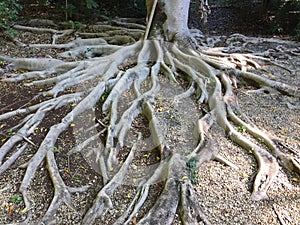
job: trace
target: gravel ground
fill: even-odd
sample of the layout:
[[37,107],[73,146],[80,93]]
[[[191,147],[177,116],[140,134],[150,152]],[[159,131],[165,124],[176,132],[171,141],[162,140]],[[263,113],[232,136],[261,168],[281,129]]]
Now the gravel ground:
[[[280,225],[285,224],[296,225],[300,224],[300,216],[299,212],[300,204],[300,187],[299,183],[292,180],[298,180],[298,176],[288,173],[281,168],[279,173],[268,192],[269,200],[257,202],[251,200],[250,196],[251,190],[251,186],[256,170],[256,161],[252,155],[224,138],[217,139],[221,154],[240,168],[236,170],[216,162],[207,162],[198,170],[199,184],[196,188],[199,198],[206,212],[210,217],[212,224],[232,225],[233,224],[265,224]],[[277,96],[244,94],[242,89],[239,97],[242,108],[246,109],[249,116],[260,128],[270,131],[283,139],[287,145],[289,145],[299,152],[299,133],[300,129],[299,110],[291,110],[287,108],[285,104],[278,104]]]

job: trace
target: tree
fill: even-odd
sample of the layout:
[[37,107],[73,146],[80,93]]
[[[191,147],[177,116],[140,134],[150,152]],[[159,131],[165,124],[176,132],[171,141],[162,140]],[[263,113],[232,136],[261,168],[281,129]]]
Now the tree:
[[[117,20],[92,26],[94,33],[77,32],[78,38],[66,44],[56,44],[58,39],[74,33],[74,30],[59,30],[15,25],[14,28],[37,32],[53,33],[53,44],[28,44],[28,48],[52,48],[68,50],[59,55],[70,60],[65,60],[49,58],[12,58],[2,55],[1,59],[12,64],[14,68],[29,71],[19,75],[9,74],[2,82],[31,80],[26,84],[34,86],[45,85],[52,87],[43,93],[43,101],[30,106],[4,113],[0,117],[2,121],[16,116],[24,118],[17,124],[18,130],[0,148],[0,174],[7,170],[30,145],[34,145],[29,138],[37,127],[44,121],[50,113],[72,105],[73,107],[63,115],[60,121],[51,126],[38,148],[26,165],[26,171],[19,189],[26,206],[28,217],[23,224],[30,220],[31,202],[27,192],[37,170],[45,159],[54,189],[54,194],[50,205],[41,219],[40,224],[54,224],[53,216],[63,202],[72,208],[71,193],[87,191],[88,185],[76,188],[66,185],[58,168],[55,156],[56,144],[65,131],[74,125],[75,121],[80,121],[87,131],[77,134],[80,142],[66,154],[70,155],[88,150],[88,155],[92,155],[102,176],[103,185],[91,206],[83,216],[82,224],[91,224],[104,213],[106,209],[113,207],[111,196],[120,185],[125,182],[131,165],[142,147],[153,153],[157,152],[157,163],[152,167],[147,167],[145,176],[140,171],[141,179],[136,180],[136,196],[128,209],[114,224],[129,223],[141,208],[149,193],[149,188],[152,183],[162,182],[164,187],[155,204],[137,224],[171,224],[178,210],[183,224],[210,223],[197,201],[193,188],[193,171],[207,160],[218,160],[230,166],[235,167],[232,163],[220,156],[214,146],[215,139],[211,132],[214,127],[223,130],[228,138],[254,154],[258,163],[258,170],[253,187],[252,198],[258,200],[267,198],[267,191],[278,171],[279,163],[291,171],[300,172],[300,166],[294,155],[281,151],[276,145],[280,142],[257,128],[240,109],[234,89],[238,79],[242,78],[262,88],[258,91],[276,90],[284,94],[300,97],[299,88],[266,78],[253,70],[259,71],[260,66],[256,61],[272,63],[269,59],[251,54],[220,52],[200,45],[195,37],[201,36],[199,31],[190,31],[187,25],[190,0],[147,0],[147,24],[146,28],[129,20]],[[157,105],[160,91],[165,88],[170,93],[172,89],[183,90],[181,94],[172,97],[172,104],[176,105],[180,101],[190,97],[202,107],[195,125],[196,140],[189,141],[193,149],[186,153],[183,147],[169,144],[167,130],[163,126]],[[209,9],[206,1],[201,1],[202,19],[206,19]],[[136,128],[136,124],[143,120],[147,122],[146,130]],[[241,35],[234,35],[231,40],[241,39],[247,42],[247,38]],[[93,119],[94,126],[89,126],[90,118],[85,115],[94,114]],[[252,138],[248,137],[238,130],[242,127]],[[161,87],[165,80],[171,88]],[[141,29],[146,29],[141,37]],[[114,37],[104,35],[108,33]],[[16,145],[21,142],[21,147]],[[232,48],[233,52],[238,49]]]
[[265,14],[267,14],[271,24],[271,30],[275,32],[276,33],[293,33],[298,39],[299,40],[300,33],[299,32],[300,23],[299,16],[300,2],[298,1],[276,1],[272,0],[274,1],[266,1],[264,8]]

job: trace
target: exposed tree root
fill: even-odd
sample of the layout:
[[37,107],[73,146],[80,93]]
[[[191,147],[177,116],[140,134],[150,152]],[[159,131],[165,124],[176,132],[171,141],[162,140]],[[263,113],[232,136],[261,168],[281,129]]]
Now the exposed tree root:
[[[53,216],[61,204],[65,203],[75,211],[71,201],[71,193],[87,191],[88,186],[73,188],[66,185],[60,174],[53,150],[60,135],[80,116],[93,109],[102,101],[102,112],[107,116],[99,119],[99,125],[106,136],[101,147],[95,148],[95,162],[99,164],[100,172],[103,178],[103,185],[91,207],[83,217],[82,224],[90,225],[103,216],[107,209],[114,207],[111,197],[117,187],[123,184],[133,159],[139,152],[139,147],[145,140],[131,126],[141,114],[149,121],[151,150],[159,149],[159,163],[142,179],[137,184],[137,192],[129,207],[114,224],[129,224],[131,220],[138,212],[147,198],[150,185],[159,181],[164,181],[163,191],[147,214],[137,224],[172,224],[175,214],[179,212],[183,224],[210,223],[202,211],[194,193],[187,163],[193,161],[198,167],[205,161],[216,159],[237,169],[236,166],[218,155],[212,144],[214,140],[210,133],[210,128],[214,125],[221,127],[232,141],[255,155],[258,165],[258,170],[253,187],[252,198],[256,200],[266,199],[268,190],[279,169],[279,164],[292,171],[300,173],[300,164],[295,155],[282,152],[277,146],[276,140],[256,127],[239,108],[237,97],[233,90],[239,80],[243,78],[259,87],[267,87],[292,96],[300,96],[299,88],[263,77],[259,72],[260,64],[254,60],[268,61],[268,59],[254,57],[250,54],[243,54],[218,52],[204,48],[195,50],[179,43],[167,43],[160,40],[140,40],[133,44],[125,46],[108,44],[109,37],[80,39],[64,44],[56,44],[57,35],[69,35],[75,31],[49,29],[15,26],[15,28],[33,32],[48,32],[55,35],[51,44],[27,45],[32,48],[55,48],[67,50],[60,57],[71,59],[85,58],[79,61],[66,62],[58,59],[44,58],[12,58],[5,56],[0,57],[11,64],[7,71],[12,68],[27,70],[24,74],[5,74],[3,81],[15,82],[30,79],[26,86],[52,85],[50,89],[43,93],[49,99],[37,104],[2,114],[0,120],[5,120],[17,116],[24,116],[18,125],[19,130],[0,147],[0,174],[6,171],[28,147],[26,140],[38,125],[47,118],[45,114],[63,106],[78,103],[75,107],[62,118],[60,122],[51,127],[28,164],[19,190],[22,194],[29,216],[31,208],[31,200],[27,193],[30,183],[42,161],[46,160],[48,170],[54,189],[54,195],[49,207],[39,224],[53,224]],[[180,78],[189,81],[186,90],[172,98],[174,104],[191,97],[196,98],[198,103],[206,106],[206,110],[196,123],[197,139],[190,154],[185,154],[181,148],[170,147],[167,142],[167,131],[162,127],[155,104],[157,96],[161,89],[161,79],[167,79],[172,83],[180,86]],[[113,30],[112,42],[118,40],[117,31],[138,33],[141,26],[126,22],[127,29],[109,25],[101,25],[93,28],[103,34]],[[70,151],[68,155],[83,151],[89,144],[97,139],[97,133],[83,141]],[[122,164],[118,157],[126,149],[130,151]],[[78,93],[66,94],[65,91],[70,88],[77,88]],[[127,105],[122,102],[125,95],[133,98]],[[247,134],[239,132],[238,127],[245,127]],[[120,25],[125,25],[121,21],[115,21]],[[129,43],[137,39],[128,38]],[[11,157],[5,157],[12,151]],[[16,147],[21,142],[23,147]]]

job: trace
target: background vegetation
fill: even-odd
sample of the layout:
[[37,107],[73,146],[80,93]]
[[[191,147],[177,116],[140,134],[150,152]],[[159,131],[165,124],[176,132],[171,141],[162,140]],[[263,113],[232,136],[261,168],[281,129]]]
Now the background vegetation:
[[11,27],[13,24],[18,18],[19,12],[22,8],[22,6],[19,2],[18,0],[5,0],[0,2],[0,31],[1,33],[4,29],[5,30],[12,36],[14,35],[14,31]]
[[[80,0],[82,1],[74,0],[39,0],[35,1],[23,0],[2,0],[0,3],[0,29],[4,29],[9,31],[13,35],[13,31],[10,26],[18,19],[19,13],[24,7],[22,6],[29,2],[31,4],[38,3],[48,7],[54,5],[65,12],[65,20],[77,20],[80,16],[87,15],[85,19],[88,20],[95,15],[101,13],[101,15],[108,17],[122,16],[127,17],[143,17],[146,13],[145,3],[144,0]],[[242,9],[246,7],[250,4],[260,4],[261,16],[266,25],[269,34],[288,34],[296,36],[299,41],[300,39],[300,0],[257,0],[255,1],[251,0],[210,0],[210,5],[213,5],[217,7],[238,7]],[[195,4],[200,0],[191,0]]]

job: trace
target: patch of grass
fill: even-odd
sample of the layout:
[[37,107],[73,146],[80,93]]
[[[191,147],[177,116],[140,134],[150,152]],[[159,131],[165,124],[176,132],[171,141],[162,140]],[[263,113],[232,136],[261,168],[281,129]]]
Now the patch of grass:
[[55,146],[53,150],[54,153],[60,153],[61,151],[61,149],[60,148]]
[[9,202],[13,203],[17,203],[17,204],[21,203],[23,199],[22,198],[22,197],[18,195],[16,195],[12,196],[9,200]]
[[242,132],[246,132],[247,130],[248,129],[244,126],[239,126],[237,127],[238,131]]
[[78,178],[76,176],[74,179],[74,182],[79,183],[82,181]]
[[106,89],[104,93],[101,97],[101,101],[104,102],[107,98],[109,95],[111,91],[111,89],[107,88],[109,89]]
[[186,164],[190,172],[190,179],[193,184],[198,184],[199,182],[196,178],[197,161],[198,161],[196,157],[194,157],[190,159],[187,163],[188,164]]
[[8,134],[10,137],[14,135],[15,135],[15,131],[12,129],[11,128],[8,132]]

